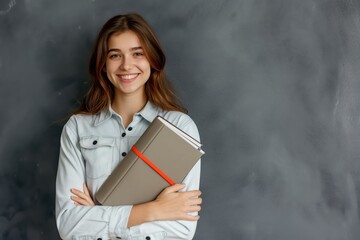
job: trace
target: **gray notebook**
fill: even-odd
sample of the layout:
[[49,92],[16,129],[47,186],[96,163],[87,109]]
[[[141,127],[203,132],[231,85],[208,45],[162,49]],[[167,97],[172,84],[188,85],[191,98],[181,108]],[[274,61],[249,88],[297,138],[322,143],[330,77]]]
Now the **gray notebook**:
[[[176,183],[181,183],[192,168],[204,153],[200,143],[158,115],[135,144],[136,149],[148,160]],[[114,170],[95,195],[97,201],[103,205],[113,206],[120,205],[138,204],[154,200],[159,193],[165,188],[169,186],[169,183],[143,160],[131,150]]]

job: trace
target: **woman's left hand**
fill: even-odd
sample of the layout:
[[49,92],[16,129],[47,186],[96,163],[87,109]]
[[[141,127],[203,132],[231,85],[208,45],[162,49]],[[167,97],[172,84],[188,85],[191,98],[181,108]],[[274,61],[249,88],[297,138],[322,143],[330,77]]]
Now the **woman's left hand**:
[[71,189],[71,193],[72,193],[76,196],[72,196],[70,197],[74,202],[76,206],[94,206],[95,204],[92,199],[90,195],[87,187],[85,183],[83,185],[83,192],[82,192],[79,190],[75,189]]

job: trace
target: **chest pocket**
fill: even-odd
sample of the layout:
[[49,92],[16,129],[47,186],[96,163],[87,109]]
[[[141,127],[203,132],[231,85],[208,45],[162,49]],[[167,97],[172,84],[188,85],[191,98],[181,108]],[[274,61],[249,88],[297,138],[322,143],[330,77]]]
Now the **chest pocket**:
[[88,178],[94,179],[108,176],[111,172],[111,165],[113,161],[114,154],[115,148],[115,138],[105,137],[92,136],[90,137],[85,137],[80,139],[80,143],[81,151],[86,163],[86,174]]

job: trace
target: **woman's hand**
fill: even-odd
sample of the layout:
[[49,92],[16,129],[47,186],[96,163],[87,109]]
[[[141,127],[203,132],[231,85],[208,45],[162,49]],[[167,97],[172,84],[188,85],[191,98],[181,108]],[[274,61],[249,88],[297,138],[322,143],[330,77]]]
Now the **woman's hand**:
[[141,224],[145,222],[157,221],[164,220],[180,220],[197,221],[200,217],[197,215],[192,215],[189,213],[198,213],[201,209],[202,198],[198,197],[202,194],[199,190],[195,190],[184,192],[178,192],[186,186],[183,184],[175,184],[175,185],[165,188],[158,196],[155,200],[150,202],[133,206],[128,222],[128,227]]
[[75,205],[80,206],[93,206],[95,205],[90,195],[87,187],[85,183],[83,185],[83,192],[82,192],[79,190],[75,189],[71,189],[71,193],[72,193],[76,196],[71,196],[70,198],[74,201]]
[[175,185],[165,188],[158,196],[155,200],[154,204],[156,208],[155,215],[156,220],[183,220],[196,221],[201,217],[188,214],[198,212],[201,210],[202,197],[200,199],[201,191],[195,190],[184,192],[178,192],[186,186],[183,184],[175,184]]

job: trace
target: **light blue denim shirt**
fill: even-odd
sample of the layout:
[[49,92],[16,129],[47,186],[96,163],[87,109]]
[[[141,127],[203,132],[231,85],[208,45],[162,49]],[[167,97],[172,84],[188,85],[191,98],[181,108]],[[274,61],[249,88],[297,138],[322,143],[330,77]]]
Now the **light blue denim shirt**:
[[[70,198],[71,194],[70,189],[74,188],[82,190],[82,184],[86,183],[92,198],[109,175],[151,123],[156,116],[160,115],[199,141],[199,135],[196,125],[188,115],[175,111],[165,111],[157,107],[149,101],[144,108],[133,116],[133,120],[126,130],[123,125],[121,116],[110,108],[96,115],[86,115],[80,114],[72,116],[65,125],[61,137],[61,144],[56,184],[56,220],[61,239],[93,239],[97,240],[118,239],[148,240],[169,239],[192,239],[195,233],[197,221],[160,221],[145,223],[127,229],[128,220],[132,205],[114,206],[76,206]],[[186,185],[186,190],[199,189],[200,173],[200,160],[183,181]],[[94,146],[93,141],[98,141]]]

